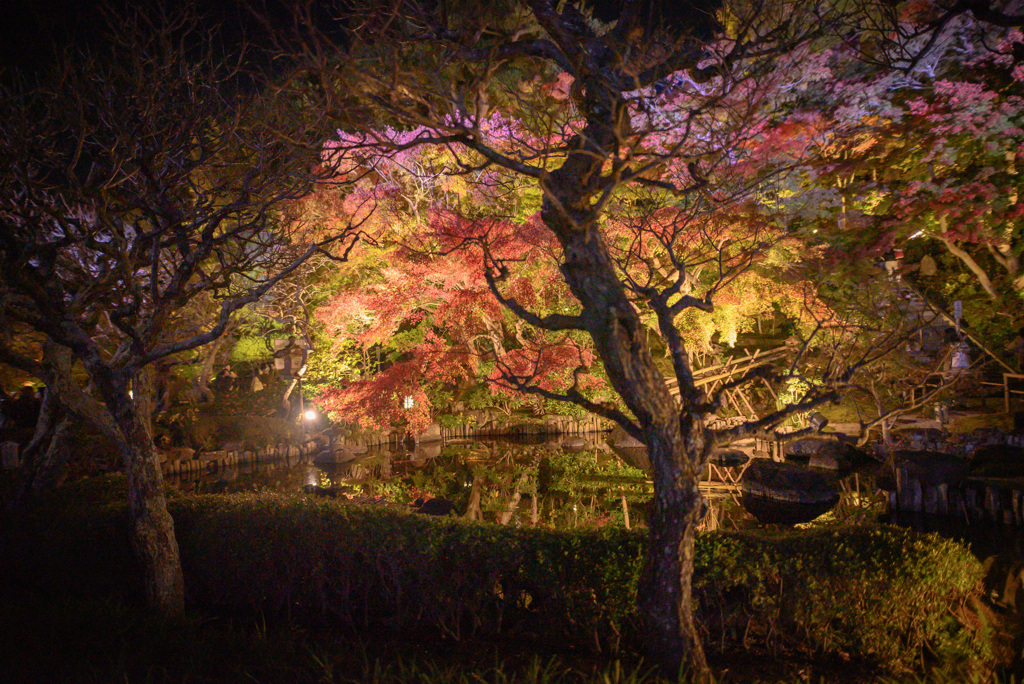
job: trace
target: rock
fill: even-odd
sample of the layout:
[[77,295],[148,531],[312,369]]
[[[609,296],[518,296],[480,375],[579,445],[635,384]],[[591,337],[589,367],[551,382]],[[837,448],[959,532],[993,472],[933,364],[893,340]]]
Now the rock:
[[187,447],[173,447],[168,449],[160,451],[161,460],[168,462],[191,461],[195,456],[195,450]]
[[441,427],[437,422],[432,422],[423,433],[422,433],[416,438],[416,442],[433,442],[442,440]]
[[941,430],[933,428],[917,428],[899,432],[900,437],[908,443],[913,451],[929,451],[929,445],[942,444],[945,440],[946,435]]
[[609,440],[610,444],[617,447],[636,448],[646,448],[645,444],[627,433],[618,426],[613,430]]
[[741,496],[741,505],[761,523],[766,524],[792,525],[811,521],[826,513],[834,507],[838,501],[825,501],[817,503],[798,503],[778,500],[770,497],[751,494],[743,492]]
[[626,463],[631,466],[649,473],[651,469],[646,447],[643,443],[629,435],[620,427],[616,426],[613,430],[607,441],[613,452]]
[[321,451],[314,457],[313,462],[316,465],[336,465],[342,463],[346,463],[354,460],[366,452],[367,448],[364,446],[352,446],[346,445],[341,447],[329,448]]
[[587,442],[582,436],[572,436],[565,439],[561,444],[562,450],[569,452],[576,452],[584,450],[587,448]]
[[811,456],[808,463],[809,467],[825,470],[837,471],[842,468],[842,460],[838,453],[831,453],[823,452]]
[[778,463],[762,459],[753,462],[744,473],[740,486],[742,492],[783,502],[809,504],[838,503],[839,494],[835,486],[818,471],[791,463]]
[[709,462],[718,466],[725,467],[734,467],[743,465],[751,459],[744,451],[737,449],[724,448],[713,450]]
[[420,499],[413,505],[417,508],[416,512],[429,515],[442,516],[454,515],[456,513],[454,504],[451,500],[435,498],[424,501]]

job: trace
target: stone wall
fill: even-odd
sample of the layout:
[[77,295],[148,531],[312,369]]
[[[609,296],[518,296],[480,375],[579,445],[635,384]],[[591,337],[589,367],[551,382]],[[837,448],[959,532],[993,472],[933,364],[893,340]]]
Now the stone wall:
[[232,466],[266,462],[284,459],[296,459],[314,455],[322,448],[319,440],[310,440],[304,443],[296,445],[282,444],[270,446],[263,449],[245,449],[238,445],[230,444],[218,451],[199,452],[186,448],[177,448],[159,451],[162,471],[166,475],[212,473]]

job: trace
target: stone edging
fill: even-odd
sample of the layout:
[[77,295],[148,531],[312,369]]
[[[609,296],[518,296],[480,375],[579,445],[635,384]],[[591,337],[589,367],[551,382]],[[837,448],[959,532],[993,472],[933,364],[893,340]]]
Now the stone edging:
[[164,451],[157,450],[161,457],[161,469],[164,475],[213,473],[232,466],[243,465],[314,455],[322,448],[318,440],[310,440],[301,444],[279,444],[256,450],[246,449],[232,449],[202,452],[195,452],[190,449],[175,449]]

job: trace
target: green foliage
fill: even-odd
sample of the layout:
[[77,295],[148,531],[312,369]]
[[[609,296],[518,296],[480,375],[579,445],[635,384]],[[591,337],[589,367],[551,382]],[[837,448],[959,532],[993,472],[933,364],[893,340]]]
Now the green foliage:
[[[334,500],[253,495],[182,497],[170,501],[181,549],[188,593],[194,604],[220,610],[362,627],[373,625],[409,631],[425,629],[458,638],[474,635],[530,634],[571,646],[640,650],[636,595],[643,565],[645,535],[614,529],[572,533],[496,526],[410,514],[403,509],[346,506]],[[697,614],[712,649],[758,648],[769,653],[795,648],[812,656],[850,658],[862,669],[893,674],[917,672],[925,661],[964,671],[990,659],[987,637],[970,608],[982,571],[979,563],[956,543],[891,527],[797,531],[776,538],[715,534],[698,537],[694,579]],[[116,477],[70,492],[71,507],[55,497],[4,528],[4,562],[0,576],[15,585],[92,596],[99,590],[123,594],[136,573],[126,534],[128,521],[124,505],[101,503],[119,489]]]
[[268,347],[267,339],[263,336],[243,336],[236,339],[231,355],[230,360],[232,364],[246,362],[266,363],[273,358],[273,349]]
[[966,629],[964,619],[983,573],[979,563],[964,547],[935,535],[920,535],[900,527],[874,527],[793,533],[774,539],[720,535],[702,536],[702,571],[694,575],[693,590],[700,603],[699,612],[712,640],[744,632],[749,640],[752,630],[773,649],[785,647],[794,640],[819,652],[857,657],[884,670],[907,673],[919,667],[926,657],[933,658],[948,670],[967,672],[993,656],[985,629]]

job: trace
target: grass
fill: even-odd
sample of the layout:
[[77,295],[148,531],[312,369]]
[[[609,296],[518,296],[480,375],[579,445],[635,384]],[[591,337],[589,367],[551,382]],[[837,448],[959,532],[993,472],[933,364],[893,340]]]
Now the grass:
[[[54,602],[44,595],[0,594],[0,681],[10,684],[53,682],[86,684],[115,682],[157,684],[176,682],[203,683],[225,682],[366,684],[486,684],[656,684],[665,682],[641,661],[522,649],[516,642],[449,642],[421,634],[355,633],[270,622],[262,617],[220,616],[191,610],[178,620],[157,619],[136,606],[115,598],[87,599]],[[781,658],[770,661],[738,653],[726,661],[711,662],[718,682],[874,682],[870,673],[858,673],[842,663],[812,664]]]
[[88,599],[54,603],[44,596],[6,595],[0,617],[0,678],[7,684],[38,682],[286,682],[290,684],[313,682],[396,684],[401,682],[508,683],[573,682],[603,684],[640,684],[657,680],[643,662],[601,661],[516,652],[505,644],[440,644],[400,635],[343,633],[329,630],[311,630],[290,624],[272,624],[261,618],[213,616],[192,610],[178,620],[162,620],[118,599]]

